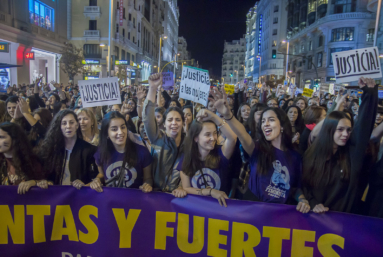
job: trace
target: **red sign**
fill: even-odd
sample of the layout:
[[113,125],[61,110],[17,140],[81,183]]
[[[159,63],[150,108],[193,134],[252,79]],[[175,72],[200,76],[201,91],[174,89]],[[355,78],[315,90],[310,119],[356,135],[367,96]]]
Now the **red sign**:
[[35,58],[34,59],[35,55],[34,57],[34,52],[27,52],[25,55],[25,59],[27,59],[34,60]]
[[122,26],[123,26],[123,10],[124,12],[123,4],[123,0],[120,0],[119,9],[119,25]]

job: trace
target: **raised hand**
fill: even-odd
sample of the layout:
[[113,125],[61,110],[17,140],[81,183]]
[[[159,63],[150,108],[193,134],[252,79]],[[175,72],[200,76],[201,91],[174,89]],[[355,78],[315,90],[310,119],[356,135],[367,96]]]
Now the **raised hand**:
[[20,106],[21,105],[17,104],[14,114],[14,118],[13,116],[14,119],[18,119],[22,117],[23,117],[23,113],[21,111]]
[[230,118],[232,114],[227,102],[227,96],[225,91],[223,90],[225,89],[221,89],[221,92],[215,89],[216,90],[211,91],[212,96],[213,95],[215,102],[214,106],[218,112],[226,118]]
[[201,122],[205,121],[210,120],[216,123],[216,121],[218,118],[218,116],[212,112],[206,109],[201,109],[196,116],[196,119]]
[[136,96],[138,100],[142,100],[145,96],[144,86],[143,88],[143,86],[139,86],[137,89],[136,94]]
[[155,90],[159,87],[158,86],[162,85],[162,73],[158,73],[154,74],[153,73],[150,77],[149,75],[149,86]]
[[[23,99],[25,98],[19,97],[18,105],[19,109],[20,110],[22,114],[29,113],[30,113],[29,111],[29,107],[28,103]],[[17,106],[16,109],[17,111]],[[15,113],[16,115],[16,112]]]

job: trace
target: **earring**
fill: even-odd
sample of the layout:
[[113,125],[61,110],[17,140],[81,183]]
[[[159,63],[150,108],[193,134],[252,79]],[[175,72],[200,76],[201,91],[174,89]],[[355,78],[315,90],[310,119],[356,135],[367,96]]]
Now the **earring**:
[[281,128],[281,133],[283,133],[283,128]]

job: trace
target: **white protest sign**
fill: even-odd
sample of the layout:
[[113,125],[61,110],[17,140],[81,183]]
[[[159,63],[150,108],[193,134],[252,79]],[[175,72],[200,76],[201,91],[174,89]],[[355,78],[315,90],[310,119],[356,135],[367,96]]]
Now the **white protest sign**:
[[187,66],[183,66],[181,82],[180,87],[180,95],[179,97],[186,100],[190,100],[201,104],[207,106],[210,87],[210,80],[208,71],[192,67]]
[[118,77],[112,77],[110,78],[98,79],[88,80],[84,80],[78,81],[79,89],[81,96],[83,107],[91,107],[108,105],[121,104],[120,87],[119,89]]
[[370,78],[381,78],[382,75],[379,58],[379,52],[377,47],[370,47],[368,48],[356,49],[347,51],[332,53],[332,58],[334,67],[334,71],[337,83],[349,82],[356,81],[362,76]]

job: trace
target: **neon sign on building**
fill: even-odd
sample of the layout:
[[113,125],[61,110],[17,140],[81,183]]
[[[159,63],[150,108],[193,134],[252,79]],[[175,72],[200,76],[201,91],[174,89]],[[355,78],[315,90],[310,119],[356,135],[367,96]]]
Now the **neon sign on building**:
[[262,36],[263,20],[263,16],[264,15],[260,14],[259,19],[259,30],[258,34],[259,32],[258,39],[258,55],[260,55],[261,51],[261,44]]

